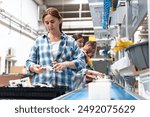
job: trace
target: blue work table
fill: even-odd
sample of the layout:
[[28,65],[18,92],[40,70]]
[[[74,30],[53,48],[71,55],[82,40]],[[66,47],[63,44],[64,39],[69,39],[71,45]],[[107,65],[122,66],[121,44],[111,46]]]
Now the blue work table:
[[[133,93],[126,90],[122,87],[117,84],[112,82],[111,87],[110,94],[111,92],[110,97],[111,95],[110,99],[113,100],[140,100],[144,98],[138,96],[138,95],[133,94]],[[85,87],[74,91],[73,91],[59,97],[55,98],[57,100],[89,100],[88,93],[88,86]]]

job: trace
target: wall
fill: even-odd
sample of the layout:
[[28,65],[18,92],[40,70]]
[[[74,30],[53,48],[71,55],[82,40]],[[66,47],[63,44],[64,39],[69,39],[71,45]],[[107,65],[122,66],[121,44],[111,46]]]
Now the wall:
[[[12,29],[11,26],[7,26],[3,24],[1,20],[3,20],[1,17],[0,22],[0,55],[1,59],[0,64],[0,73],[3,73],[5,70],[5,59],[7,52],[8,48],[10,48],[11,47],[15,49],[15,55],[16,55],[15,59],[17,60],[16,65],[20,66],[25,65],[25,62],[28,56],[29,56],[29,52],[32,45],[34,41],[33,38],[32,38]],[[3,9],[14,16],[18,19],[20,20],[26,24],[30,25],[33,28],[37,30],[38,28],[38,21],[37,23],[38,15],[37,4],[35,3],[31,0],[0,0],[2,1],[0,4],[0,8]]]
[[0,8],[5,9],[5,11],[9,12],[9,13],[18,18],[24,22],[30,25],[34,28],[36,28],[34,29],[38,28],[37,20],[38,18],[37,8],[37,4],[32,1],[34,0],[0,0],[3,2],[0,4]]

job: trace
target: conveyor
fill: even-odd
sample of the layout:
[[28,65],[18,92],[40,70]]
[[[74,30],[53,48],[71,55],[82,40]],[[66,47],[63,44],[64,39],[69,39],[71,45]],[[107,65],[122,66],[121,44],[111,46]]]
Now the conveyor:
[[[144,98],[137,96],[139,95],[133,94],[133,93],[126,90],[122,87],[115,83],[111,82],[111,87],[110,94],[111,92],[110,97],[111,95],[110,99],[113,100],[141,100]],[[87,85],[86,87],[73,91],[61,96],[54,99],[55,100],[89,100],[88,90],[88,86]],[[105,89],[101,90],[98,91],[104,91]]]

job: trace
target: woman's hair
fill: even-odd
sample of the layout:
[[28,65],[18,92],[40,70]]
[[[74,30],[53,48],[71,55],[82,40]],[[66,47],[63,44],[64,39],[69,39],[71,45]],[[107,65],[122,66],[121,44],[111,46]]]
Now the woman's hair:
[[96,45],[96,43],[91,41],[87,41],[85,44],[85,45],[89,45],[93,47],[93,49]]
[[82,34],[80,33],[75,33],[75,35],[74,33],[72,37],[76,40],[74,41],[76,41],[81,38],[83,38]]
[[[59,20],[63,18],[62,17],[59,12],[58,9],[54,8],[55,7],[51,7],[46,10],[44,12],[42,16],[42,21],[44,24],[44,20],[45,16],[50,15],[59,19]],[[60,32],[62,32],[62,22],[59,26]]]

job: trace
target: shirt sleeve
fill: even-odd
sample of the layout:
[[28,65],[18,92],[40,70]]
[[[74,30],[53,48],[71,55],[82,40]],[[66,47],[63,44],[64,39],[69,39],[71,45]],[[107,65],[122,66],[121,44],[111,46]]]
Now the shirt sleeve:
[[86,68],[86,65],[84,53],[82,52],[80,48],[75,42],[74,40],[73,44],[72,48],[73,46],[73,52],[74,50],[73,54],[74,52],[73,57],[73,61],[76,67],[76,71],[78,72],[82,70],[84,68]]
[[34,64],[37,64],[37,59],[38,57],[37,52],[38,50],[37,45],[37,41],[35,41],[34,45],[32,47],[30,52],[29,57],[26,61],[26,65],[27,73],[32,73],[29,69],[30,66]]

